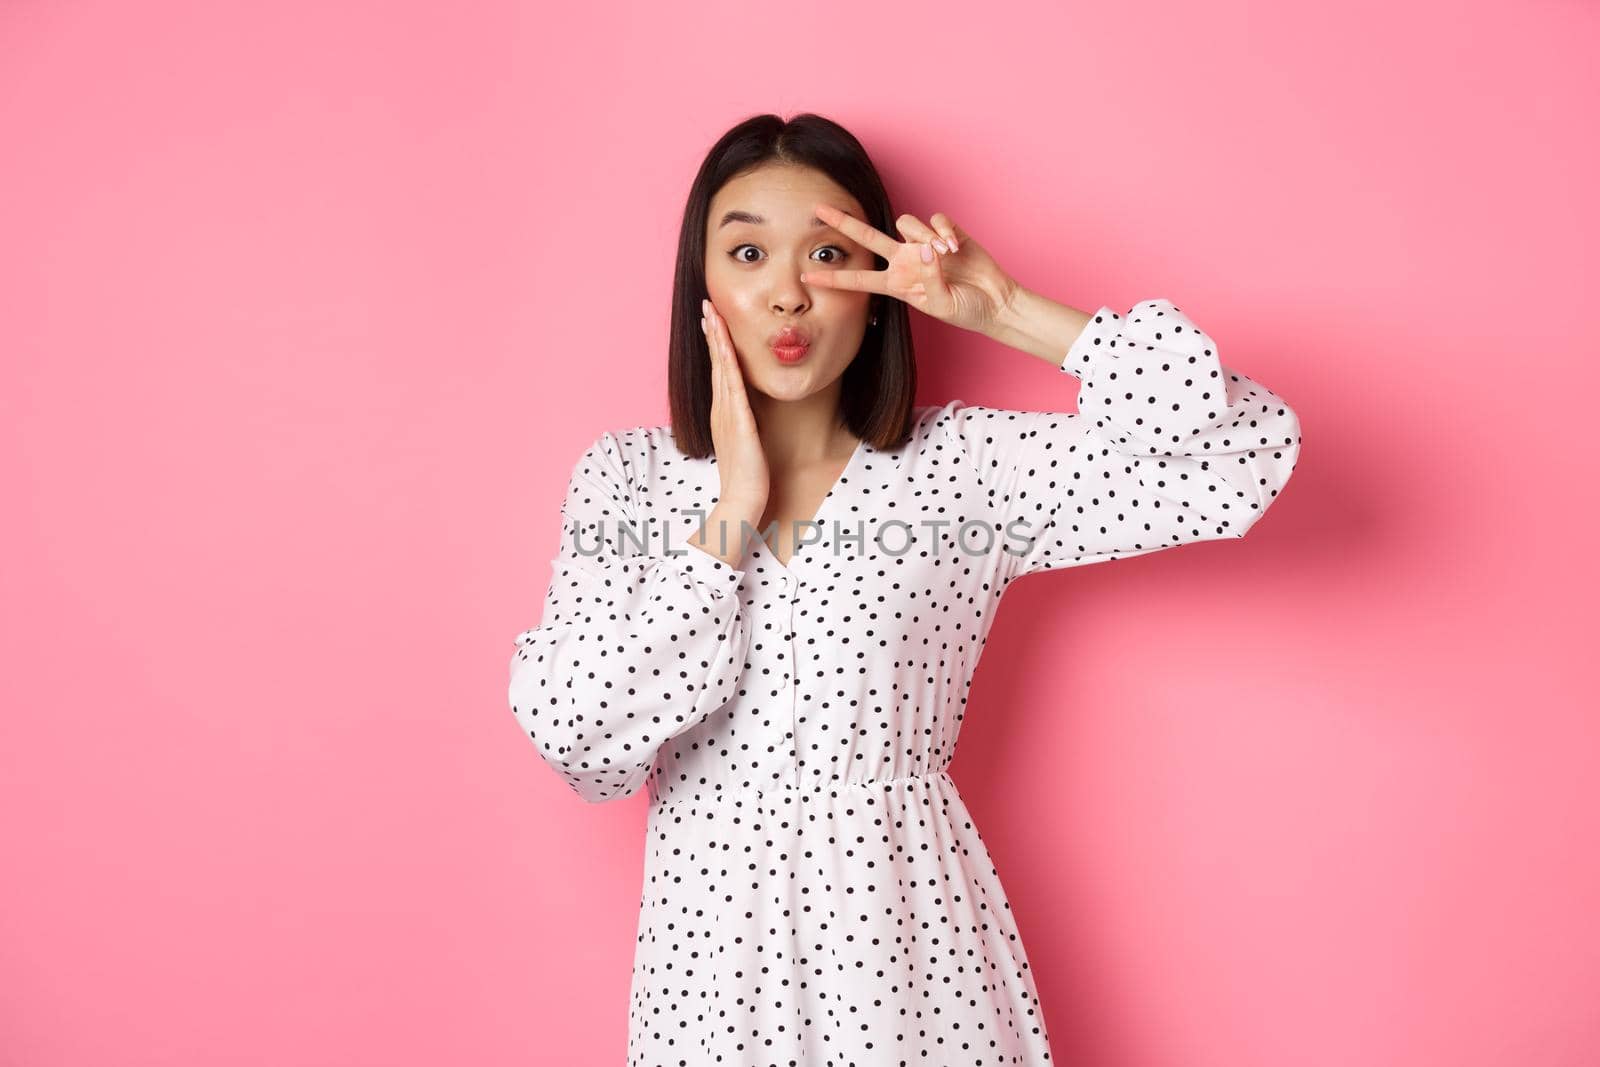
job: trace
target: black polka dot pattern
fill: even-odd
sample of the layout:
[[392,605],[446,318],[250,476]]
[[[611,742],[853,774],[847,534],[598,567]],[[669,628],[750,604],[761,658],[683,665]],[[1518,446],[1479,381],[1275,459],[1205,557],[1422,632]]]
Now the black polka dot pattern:
[[1300,434],[1297,414],[1269,389],[1221,365],[1214,342],[1168,300],[1156,298],[1135,305],[1125,318],[1102,306],[1076,340],[1060,368],[1081,378],[1077,414],[1013,411],[952,404],[947,409],[964,448],[975,458],[988,493],[1005,522],[1032,538],[1026,547],[1013,540],[1004,573],[1006,582],[1026,574],[1139,555],[1192,542],[1244,536],[1287,482],[1299,454]]
[[741,1067],[867,1067],[1041,1065],[1052,1056],[1024,943],[994,864],[949,772],[973,674],[1004,590],[1019,576],[1245,534],[1285,486],[1299,451],[1298,417],[1270,390],[1221,366],[1213,342],[1168,301],[1156,298],[1120,315],[1103,306],[1073,344],[1061,369],[1082,379],[1077,414],[949,404],[916,408],[911,441],[891,451],[861,443],[814,518],[821,540],[797,548],[784,565],[756,538],[736,568],[685,543],[720,489],[715,460],[684,457],[665,426],[605,432],[577,460],[563,506],[562,538],[539,626],[517,635],[510,680],[510,707],[540,755],[588,802],[648,793],[646,855],[629,1010],[629,1067],[726,1064]]

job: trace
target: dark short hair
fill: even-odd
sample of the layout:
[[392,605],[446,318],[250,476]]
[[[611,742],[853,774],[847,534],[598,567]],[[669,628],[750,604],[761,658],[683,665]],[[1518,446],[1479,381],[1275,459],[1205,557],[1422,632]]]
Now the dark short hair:
[[[887,234],[896,234],[895,217],[881,178],[860,142],[837,122],[804,112],[787,121],[774,114],[752,116],[727,131],[706,154],[690,190],[680,229],[670,324],[668,382],[671,424],[677,448],[687,455],[703,458],[713,454],[710,415],[712,394],[708,342],[699,327],[702,300],[707,294],[705,267],[707,218],[714,195],[731,179],[766,162],[809,167],[825,173],[860,203],[867,223]],[[869,327],[858,352],[842,375],[841,418],[854,434],[876,448],[895,449],[909,437],[916,381],[916,370],[908,309],[902,301],[873,293],[868,314],[877,316],[877,325]],[[883,269],[888,263],[874,253],[875,267]]]

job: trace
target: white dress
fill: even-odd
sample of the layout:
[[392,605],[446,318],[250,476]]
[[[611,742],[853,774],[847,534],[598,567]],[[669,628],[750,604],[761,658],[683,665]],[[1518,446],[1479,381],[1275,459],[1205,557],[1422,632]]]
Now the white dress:
[[1029,963],[999,875],[949,773],[972,678],[1004,590],[1019,577],[1247,533],[1289,480],[1300,446],[1297,414],[1268,388],[1221,365],[1214,342],[1166,299],[1146,300],[1121,316],[1102,306],[1068,351],[1061,369],[1081,378],[1078,412],[1008,410],[952,403],[916,408],[909,442],[891,451],[861,443],[813,520],[815,543],[798,547],[785,567],[756,536],[738,568],[687,544],[721,489],[715,460],[685,457],[664,425],[603,433],[576,463],[563,507],[563,533],[540,625],[516,636],[509,693],[513,713],[538,752],[585,801],[601,802],[648,790],[646,855],[629,1010],[629,1066],[844,1067],[1038,1065],[1050,1061],[1049,1042]]

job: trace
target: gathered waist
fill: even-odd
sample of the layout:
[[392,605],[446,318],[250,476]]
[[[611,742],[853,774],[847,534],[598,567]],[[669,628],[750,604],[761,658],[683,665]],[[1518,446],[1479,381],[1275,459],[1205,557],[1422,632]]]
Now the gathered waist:
[[914,788],[932,785],[955,785],[945,766],[935,770],[916,774],[874,779],[825,779],[810,783],[788,781],[774,782],[760,786],[744,786],[720,789],[710,786],[688,793],[679,791],[659,797],[652,795],[649,807],[652,811],[668,809],[681,804],[730,802],[763,806],[779,803],[813,803],[857,797],[863,793],[890,792],[897,788]]

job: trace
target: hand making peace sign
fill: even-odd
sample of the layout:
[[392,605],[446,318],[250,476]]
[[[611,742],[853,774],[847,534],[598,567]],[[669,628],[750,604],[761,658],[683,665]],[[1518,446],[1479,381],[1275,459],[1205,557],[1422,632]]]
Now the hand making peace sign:
[[942,322],[982,333],[992,326],[1019,286],[968,233],[941,212],[931,216],[932,227],[910,214],[901,214],[895,225],[907,241],[897,241],[855,217],[825,204],[816,204],[814,211],[825,223],[889,262],[883,270],[809,271],[801,275],[801,282],[825,287],[869,292],[894,297]]

